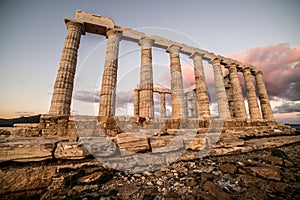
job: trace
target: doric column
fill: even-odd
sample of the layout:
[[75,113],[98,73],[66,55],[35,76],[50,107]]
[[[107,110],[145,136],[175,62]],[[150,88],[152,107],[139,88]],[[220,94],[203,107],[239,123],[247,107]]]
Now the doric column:
[[187,107],[186,100],[183,89],[182,74],[180,61],[179,54],[181,47],[175,45],[171,45],[167,50],[170,54],[170,61],[171,81],[171,85],[172,105],[172,117],[175,118],[187,118]]
[[134,116],[139,116],[139,89],[134,89]]
[[230,112],[231,116],[232,117],[234,118],[236,116],[235,111],[235,105],[233,95],[233,91],[232,86],[230,82],[230,76],[228,70],[225,73],[224,79],[224,83],[226,91],[227,98]]
[[151,39],[147,38],[142,38],[139,42],[140,47],[141,45],[141,60],[140,81],[140,103],[139,110],[140,108],[139,115],[142,117],[153,118],[154,116],[154,111],[153,90],[153,80],[152,59],[152,45],[154,41]]
[[229,70],[230,83],[231,81],[233,95],[235,106],[235,114],[237,118],[247,118],[243,95],[239,80],[238,75],[237,68],[237,64],[233,63],[231,63],[227,66]]
[[161,117],[164,118],[166,117],[166,104],[165,97],[165,93],[161,92],[160,94],[160,98],[161,110]]
[[81,23],[74,20],[70,20],[66,21],[67,32],[61,58],[55,83],[52,97],[50,109],[49,114],[54,115],[70,115],[70,108],[72,96],[74,82],[74,78],[76,69],[77,59],[78,50],[80,42],[81,35],[84,34],[84,25]]
[[117,80],[118,62],[119,42],[121,38],[121,32],[117,30],[113,29],[107,31],[106,36],[107,34],[107,40],[106,55],[103,75],[102,78],[102,84],[101,88],[100,97],[99,116],[105,116],[107,117],[114,116],[115,110],[115,101],[116,99],[115,95]]
[[227,118],[231,118],[228,103],[225,88],[223,78],[223,74],[221,68],[221,60],[217,57],[213,59],[210,62],[213,66],[214,75],[216,87],[216,95],[218,106],[218,108],[219,118],[223,119]]
[[243,72],[246,89],[247,98],[248,102],[248,106],[251,119],[260,119],[261,117],[256,95],[255,87],[252,81],[252,75],[249,67],[248,66],[244,66],[242,73]]
[[263,119],[270,121],[274,121],[275,120],[273,115],[268,96],[265,84],[263,78],[262,72],[260,71],[256,71],[254,75],[255,76],[256,84],[257,85],[260,102],[262,113]]
[[190,58],[192,58],[194,63],[194,71],[196,88],[196,92],[198,100],[198,113],[200,118],[210,118],[209,100],[207,86],[205,80],[203,65],[202,61],[202,57],[203,55],[198,52],[193,52],[195,53],[191,54]]
[[191,112],[191,117],[194,118],[198,117],[198,111],[196,92],[195,90],[191,90],[190,92],[186,93],[188,103],[189,102],[190,102],[190,106],[188,108]]

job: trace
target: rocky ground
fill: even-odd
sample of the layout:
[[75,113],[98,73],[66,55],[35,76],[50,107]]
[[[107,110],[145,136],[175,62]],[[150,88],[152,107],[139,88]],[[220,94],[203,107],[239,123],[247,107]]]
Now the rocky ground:
[[57,160],[21,163],[19,162],[11,162],[1,163],[0,168],[0,199],[99,199],[103,200],[116,199],[229,199],[300,199],[300,142],[277,148],[272,148],[244,153],[220,156],[209,156],[201,159],[183,160],[176,162],[157,171],[151,172],[146,171],[140,174],[133,174],[114,170],[103,166],[97,160],[90,158],[75,161],[65,160]]

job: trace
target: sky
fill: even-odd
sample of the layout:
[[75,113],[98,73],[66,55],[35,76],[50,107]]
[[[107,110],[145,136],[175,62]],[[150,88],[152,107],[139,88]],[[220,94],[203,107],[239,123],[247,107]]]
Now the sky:
[[[277,0],[254,0],[250,1],[230,0],[218,0],[204,1],[200,0],[170,1],[154,0],[150,1],[140,0],[96,0],[83,1],[59,0],[25,0],[0,0],[0,22],[2,26],[0,32],[0,118],[6,118],[48,113],[53,87],[66,33],[64,18],[73,18],[76,10],[81,10],[112,18],[117,25],[134,29],[150,34],[158,35],[213,52],[218,55],[230,57],[245,63],[253,64],[264,73],[264,77],[275,117],[279,121],[290,123],[300,123],[300,21],[300,0],[281,1]],[[96,113],[99,105],[99,91],[105,56],[106,39],[102,36],[87,33],[81,39],[78,57],[75,86],[72,104],[72,114],[91,114]],[[117,98],[117,112],[120,116],[125,113],[132,114],[132,91],[139,82],[140,48],[137,44],[122,40],[120,44]],[[162,49],[153,48],[154,85],[169,87],[170,83],[168,54]],[[192,61],[187,56],[181,55],[181,61],[185,88],[192,84]],[[211,65],[204,63],[205,76],[212,100],[214,98],[214,88]],[[216,112],[216,103],[211,103],[212,112]],[[155,95],[154,101],[159,105],[159,96]],[[170,105],[167,110],[170,114]],[[171,97],[167,97],[169,103]],[[155,110],[159,112],[157,105]]]

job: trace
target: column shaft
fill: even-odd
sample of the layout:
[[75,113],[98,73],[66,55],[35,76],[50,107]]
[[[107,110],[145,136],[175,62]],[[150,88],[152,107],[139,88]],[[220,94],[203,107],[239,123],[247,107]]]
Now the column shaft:
[[231,117],[235,117],[236,116],[235,111],[235,105],[234,101],[233,92],[232,86],[230,80],[229,73],[227,73],[224,78],[224,83],[226,91],[227,98],[230,112],[231,116]]
[[252,75],[250,70],[249,67],[245,67],[243,70],[244,79],[246,88],[247,99],[248,101],[248,106],[251,119],[260,119],[261,117],[261,116],[257,100],[255,89],[255,87],[252,81]]
[[165,93],[160,93],[160,97],[161,109],[161,117],[164,118],[166,117],[166,104],[165,97]]
[[66,36],[58,71],[54,87],[51,103],[49,114],[56,115],[70,115],[70,109],[75,75],[77,60],[78,49],[79,47],[81,35],[84,34],[84,27],[81,23],[74,21],[68,21],[66,24],[68,30]]
[[273,115],[270,103],[267,92],[265,84],[263,78],[262,73],[263,72],[259,71],[255,73],[255,77],[256,83],[258,90],[258,91],[260,102],[262,113],[263,119],[270,121],[274,121],[275,120]]
[[138,89],[134,89],[134,116],[139,116],[139,90]]
[[117,79],[118,62],[119,42],[121,38],[121,34],[119,31],[115,30],[110,30],[106,32],[107,36],[107,41],[106,54],[104,70],[102,78],[102,84],[101,88],[100,97],[99,116],[105,116],[107,117],[114,116],[115,110],[115,104],[116,96],[115,98]]
[[139,108],[140,110],[139,115],[142,117],[153,118],[154,116],[154,111],[153,90],[153,80],[152,59],[152,51],[151,47],[153,42],[153,40],[147,38],[143,38],[139,41],[139,45],[141,46],[141,60],[140,81],[140,104]]
[[232,64],[228,65],[230,77],[230,83],[231,81],[233,95],[235,106],[235,113],[237,118],[247,118],[246,110],[245,108],[244,99],[241,87],[238,76],[237,67],[236,69],[236,64]]
[[171,45],[167,50],[170,54],[170,62],[171,80],[172,110],[172,117],[175,118],[186,118],[187,116],[187,107],[186,100],[183,89],[182,74],[180,61],[179,54],[180,47],[173,45]]
[[194,73],[195,77],[196,91],[198,102],[198,114],[200,118],[210,118],[210,114],[209,101],[207,86],[205,80],[203,65],[202,60],[202,54],[195,52],[189,57],[193,58],[194,66]]
[[216,95],[218,106],[218,108],[219,118],[223,119],[227,118],[231,118],[228,103],[225,88],[223,78],[223,74],[221,68],[220,60],[217,58],[214,59],[209,62],[212,63],[213,67],[215,80],[216,88]]

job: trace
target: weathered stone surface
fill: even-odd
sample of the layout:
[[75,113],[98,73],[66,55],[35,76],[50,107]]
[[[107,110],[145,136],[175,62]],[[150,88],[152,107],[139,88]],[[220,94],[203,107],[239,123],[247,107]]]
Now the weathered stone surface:
[[116,136],[116,141],[121,151],[140,152],[150,151],[150,147],[148,143],[148,139],[146,137],[136,136],[133,134],[120,134]]
[[24,162],[33,161],[39,161],[48,159],[52,159],[52,153],[55,147],[55,144],[56,140],[44,140],[40,138],[34,138],[36,137],[32,138],[19,138],[11,139],[7,141],[4,143],[0,143],[0,162],[7,161],[20,161]]
[[60,159],[81,159],[85,158],[91,154],[84,148],[83,143],[73,142],[59,142],[57,145],[57,146],[54,153],[55,158]]
[[226,173],[235,174],[236,170],[237,172],[237,167],[235,165],[229,164],[224,164],[220,166],[219,170]]
[[182,139],[176,137],[170,136],[163,136],[159,137],[155,137],[151,138],[150,142],[152,150],[152,152],[157,153],[162,153],[167,152],[176,151],[180,150],[184,148],[184,144]]
[[232,199],[229,194],[228,194],[224,192],[218,187],[213,183],[209,181],[208,181],[204,183],[203,188],[208,192],[214,196],[218,199],[221,199],[228,200]]
[[255,172],[254,173],[267,179],[280,181],[281,179],[280,171],[279,168],[275,167],[265,166],[263,167],[250,167],[245,169],[248,169],[251,173]]
[[8,193],[14,193],[22,191],[27,191],[46,188],[51,184],[52,180],[51,178],[53,177],[56,171],[56,167],[54,166],[42,166],[40,167],[29,167],[7,171],[1,171],[0,178],[0,195],[2,195]]

